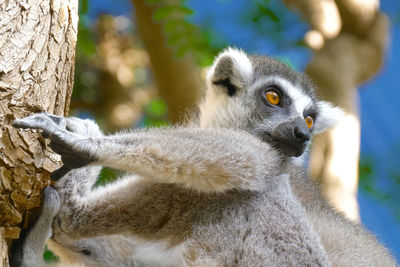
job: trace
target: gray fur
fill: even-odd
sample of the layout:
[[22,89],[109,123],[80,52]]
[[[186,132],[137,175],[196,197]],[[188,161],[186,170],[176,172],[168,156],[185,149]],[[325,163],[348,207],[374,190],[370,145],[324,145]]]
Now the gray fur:
[[[283,149],[293,137],[293,131],[273,131],[280,127],[294,127],[311,107],[315,115],[315,127],[309,131],[322,131],[331,125],[324,117],[334,121],[341,111],[317,100],[310,83],[304,76],[292,71],[282,64],[265,57],[248,57],[240,51],[229,49],[219,55],[209,73],[206,97],[200,108],[199,122],[187,127],[142,130],[105,137],[91,121],[80,121],[76,118],[54,119],[53,115],[38,114],[13,122],[16,127],[41,129],[62,156],[65,170],[72,169],[54,185],[63,201],[52,227],[54,233],[49,244],[62,257],[89,266],[134,266],[139,265],[198,266],[330,266],[338,258],[326,253],[328,241],[323,238],[324,230],[315,220],[321,210],[330,215],[334,224],[343,219],[323,203],[318,196],[310,207],[303,192],[291,187],[299,180],[293,170],[297,160],[289,156],[293,149]],[[128,171],[128,175],[114,183],[91,191],[100,169],[100,165]],[[262,89],[277,85],[287,96],[285,108],[266,107],[261,98]],[[372,242],[377,248],[381,245]]]
[[[53,225],[54,232],[50,246],[55,242],[62,247],[66,242],[108,235],[130,236],[134,239],[165,243],[167,248],[178,249],[180,254],[171,265],[185,265],[192,266],[205,265],[274,266],[303,264],[329,266],[326,255],[305,216],[304,211],[292,194],[289,185],[288,175],[277,168],[286,164],[287,158],[280,156],[265,143],[244,132],[225,129],[174,128],[158,130],[149,130],[123,134],[110,137],[90,138],[77,137],[77,142],[72,141],[78,134],[65,132],[63,136],[70,138],[65,144],[84,144],[78,148],[72,147],[80,152],[89,147],[92,158],[98,159],[99,164],[134,172],[144,177],[136,182],[127,182],[133,178],[129,176],[119,181],[124,186],[113,185],[93,191],[84,196],[79,192],[87,186],[81,180],[83,175],[88,177],[89,168],[79,168],[73,176],[68,175],[55,184],[63,203]],[[23,120],[24,125],[41,128],[51,137],[63,130],[43,113]],[[120,147],[126,148],[120,153]],[[102,146],[95,146],[100,141]]]
[[352,266],[362,267],[365,266],[398,266],[394,258],[388,249],[383,246],[374,235],[369,232],[361,225],[350,221],[342,214],[338,212],[329,205],[321,197],[319,188],[313,181],[309,179],[307,173],[300,168],[293,168],[290,180],[295,195],[301,202],[307,213],[308,218],[311,222],[320,239],[320,240],[328,255],[329,259],[333,266],[341,267]]
[[21,244],[17,244],[17,248],[13,248],[13,256],[10,261],[10,267],[41,267],[45,265],[43,258],[43,253],[45,246],[45,242],[50,238],[52,233],[51,226],[53,218],[58,213],[60,206],[60,201],[56,190],[50,187],[46,187],[43,193],[43,201],[41,214],[29,232],[27,232]]

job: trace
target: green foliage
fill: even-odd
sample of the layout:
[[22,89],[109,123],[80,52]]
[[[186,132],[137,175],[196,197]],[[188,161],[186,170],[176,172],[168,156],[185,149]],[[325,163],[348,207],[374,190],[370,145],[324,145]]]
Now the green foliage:
[[59,262],[59,257],[55,255],[52,251],[48,250],[47,245],[45,248],[45,253],[44,251],[43,257],[44,261],[49,264],[53,264]]
[[161,99],[156,99],[154,100],[153,100],[145,107],[146,113],[154,117],[160,117],[166,114],[167,112],[167,106],[165,102]]
[[178,5],[176,4],[174,5],[166,5],[156,9],[153,15],[153,19],[156,21],[160,22],[174,16],[181,17],[181,16],[192,15],[194,12],[190,9],[182,5]]
[[[271,19],[271,21],[276,22],[280,22],[280,20],[277,14],[266,5],[260,4],[262,3],[256,3],[258,12],[252,17],[253,22],[254,21],[257,22],[259,21],[264,17]],[[270,1],[264,1],[267,3]]]
[[288,29],[292,29],[295,26],[301,25],[301,21],[295,12],[290,11],[283,5],[282,1],[259,0],[255,0],[250,2],[248,10],[243,11],[243,24],[248,25],[262,38],[266,38],[275,44],[279,49],[304,48],[305,46],[303,39],[304,32],[297,31],[296,34],[288,33]]
[[377,185],[376,177],[376,173],[374,167],[373,159],[371,158],[366,157],[362,157],[359,164],[359,178],[360,188],[370,196],[381,201],[387,201],[390,199],[390,195],[382,191]]
[[156,4],[163,1],[164,0],[145,0],[146,3],[152,5],[152,4]]
[[162,23],[164,32],[167,38],[167,44],[174,49],[175,55],[177,58],[181,58],[188,54],[192,56],[197,64],[201,66],[207,66],[211,64],[215,55],[227,44],[219,36],[212,31],[205,28],[202,29],[191,23],[188,18],[189,16],[194,14],[194,11],[186,6],[184,1],[178,1],[174,4],[170,4],[170,1],[152,0],[147,0],[147,4],[157,4],[157,7],[154,12],[153,19],[158,22]]
[[79,5],[79,13],[78,32],[76,48],[76,62],[74,88],[72,93],[72,97],[73,101],[78,100],[85,99],[85,102],[94,102],[95,100],[96,93],[94,90],[94,86],[95,84],[88,82],[90,74],[94,75],[91,71],[87,69],[87,63],[91,58],[95,56],[96,52],[96,44],[94,40],[94,35],[92,31],[89,26],[89,20],[87,16],[88,9],[90,9],[89,0],[80,0]]
[[377,174],[375,166],[375,162],[373,158],[366,156],[362,156],[360,160],[359,167],[359,189],[367,195],[375,199],[388,206],[391,210],[397,220],[400,221],[400,210],[398,206],[398,201],[400,201],[397,191],[400,185],[400,173],[397,172],[390,174],[387,182],[392,185],[383,189],[380,185],[377,180],[378,175]]
[[89,0],[79,0],[79,13],[78,32],[77,45],[76,49],[77,53],[84,53],[85,56],[90,56],[94,54],[96,50],[96,48],[95,43],[94,43],[92,34],[88,27],[88,19],[86,15],[89,9]]
[[87,14],[89,7],[89,0],[79,0],[79,16],[81,16]]
[[78,35],[77,39],[76,50],[79,57],[81,52],[84,56],[88,57],[93,56],[96,52],[96,45],[94,41],[93,33],[90,30],[88,26],[87,19],[85,16],[81,16],[78,23]]
[[118,177],[120,177],[122,173],[122,171],[106,167],[103,167],[96,182],[93,187],[95,188],[100,186],[100,187],[112,182],[118,179]]
[[144,117],[143,121],[144,127],[164,127],[169,125],[167,117],[168,113],[167,105],[163,99],[158,98],[151,101],[145,106],[144,111]]

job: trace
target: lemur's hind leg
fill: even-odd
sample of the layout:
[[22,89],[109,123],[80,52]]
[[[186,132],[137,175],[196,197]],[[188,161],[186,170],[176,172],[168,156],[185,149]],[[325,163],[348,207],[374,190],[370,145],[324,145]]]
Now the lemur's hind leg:
[[10,262],[10,267],[41,267],[45,266],[43,259],[43,255],[45,243],[50,237],[52,233],[52,223],[54,218],[58,212],[60,207],[60,200],[57,191],[50,187],[45,187],[43,194],[43,200],[41,212],[37,220],[27,231],[25,235],[21,237],[13,247]]

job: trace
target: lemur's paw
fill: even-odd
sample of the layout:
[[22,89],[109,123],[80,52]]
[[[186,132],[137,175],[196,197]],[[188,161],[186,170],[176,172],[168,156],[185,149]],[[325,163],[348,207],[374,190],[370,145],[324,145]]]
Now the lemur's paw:
[[44,189],[43,193],[43,197],[42,212],[47,214],[50,216],[54,217],[58,212],[60,208],[60,200],[59,196],[57,192],[54,188],[48,186]]
[[66,128],[74,123],[71,121],[81,121],[78,119],[70,119],[54,115],[44,113],[34,114],[25,118],[16,120],[13,122],[13,126],[19,128],[41,129],[43,137],[51,139],[50,146],[54,152],[60,155],[64,166],[52,173],[51,177],[54,181],[59,179],[72,169],[80,168],[94,161],[94,159],[88,149],[91,145],[92,140],[93,139],[79,133],[81,128],[84,133],[88,133],[86,124],[81,124],[83,127],[78,128],[79,123],[73,124],[76,126],[77,132],[72,132]]

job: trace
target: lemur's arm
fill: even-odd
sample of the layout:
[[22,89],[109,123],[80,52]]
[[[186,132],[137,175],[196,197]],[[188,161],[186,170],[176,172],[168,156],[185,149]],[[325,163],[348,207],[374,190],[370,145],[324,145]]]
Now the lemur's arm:
[[59,210],[60,206],[60,202],[59,197],[55,189],[48,187],[44,189],[43,198],[42,210],[36,222],[27,230],[26,235],[21,238],[13,247],[10,262],[10,267],[42,267],[46,265],[43,258],[45,243],[50,237],[52,233],[51,224],[52,226],[53,219]]
[[[177,183],[202,191],[212,192],[226,190],[232,188],[259,189],[258,183],[264,182],[265,173],[277,169],[274,162],[264,160],[265,148],[260,141],[249,135],[227,130],[216,131],[209,129],[178,129],[153,130],[123,134],[107,137],[88,135],[67,125],[71,119],[41,113],[14,122],[16,127],[42,129],[44,135],[51,138],[51,147],[60,154],[65,165],[53,174],[53,178],[65,177],[54,184],[63,200],[61,209],[53,226],[56,232],[67,233],[75,238],[80,238],[128,232],[142,236],[151,234],[164,235],[159,229],[169,217],[170,203],[174,196],[174,192],[169,192],[172,188],[164,183]],[[95,165],[104,165],[115,168],[130,171],[160,183],[149,186],[148,182],[134,183],[127,178],[109,186],[104,190],[100,188],[93,191],[87,190],[94,184],[93,167],[79,168],[91,162]],[[124,214],[116,217],[115,214]]]
[[[101,165],[132,172],[156,181],[166,183],[177,183],[200,191],[209,192],[223,191],[234,188],[249,189],[255,190],[259,188],[259,184],[267,171],[273,172],[275,162],[265,162],[265,155],[273,153],[261,142],[251,135],[230,130],[222,130],[186,128],[178,128],[158,129],[120,134],[110,136],[88,137],[71,132],[57,124],[61,117],[40,113],[15,121],[14,126],[21,128],[27,128],[42,129],[43,133],[51,138],[54,150],[61,155],[65,165],[55,174],[64,174],[67,170],[84,166],[90,163],[94,165]],[[269,171],[266,166],[271,166]],[[270,154],[269,158],[273,158]]]

